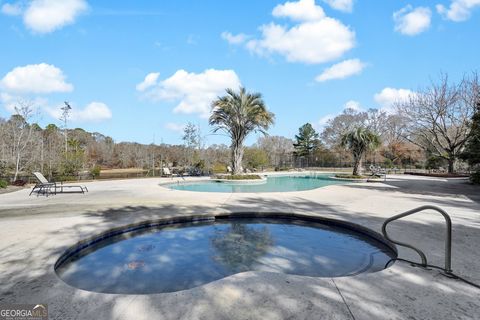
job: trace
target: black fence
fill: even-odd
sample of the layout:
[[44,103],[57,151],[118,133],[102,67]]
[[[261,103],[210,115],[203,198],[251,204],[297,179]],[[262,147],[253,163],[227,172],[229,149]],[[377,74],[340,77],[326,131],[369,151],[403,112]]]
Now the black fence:
[[[376,167],[380,167],[392,172],[400,173],[405,172],[431,173],[448,171],[448,160],[441,158],[428,156],[426,153],[420,150],[412,150],[414,151],[404,152],[401,156],[395,157],[386,157],[386,152],[369,152],[362,158],[361,165],[364,169],[368,169],[372,165]],[[349,168],[353,168],[354,164],[353,158],[351,154],[347,152],[336,152],[326,151],[304,156],[297,156],[293,154],[282,155],[275,157],[276,163],[274,167],[278,170],[286,170],[294,168],[299,168],[315,170],[341,170]],[[473,169],[465,162],[458,159],[455,163],[455,172],[468,173]]]

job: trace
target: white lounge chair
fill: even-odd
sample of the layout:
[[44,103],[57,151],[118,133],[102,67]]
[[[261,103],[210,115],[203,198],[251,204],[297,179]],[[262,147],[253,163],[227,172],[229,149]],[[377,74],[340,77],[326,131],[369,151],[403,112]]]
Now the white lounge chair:
[[379,166],[370,165],[369,170],[370,168],[371,174],[367,180],[369,180],[372,178],[383,178],[385,182],[386,181],[386,177],[387,173],[386,174],[386,169],[382,168]]
[[[38,181],[31,191],[29,195],[36,191],[38,196],[38,194],[42,193],[48,196],[48,195],[60,193],[83,193],[88,192],[88,187],[81,185],[63,185],[63,182],[59,185],[55,182],[50,182],[44,177],[42,173],[38,172],[33,172],[33,174]],[[72,189],[79,189],[75,191],[69,191]]]
[[163,167],[162,170],[162,175],[164,176],[171,177],[173,176],[168,167]]

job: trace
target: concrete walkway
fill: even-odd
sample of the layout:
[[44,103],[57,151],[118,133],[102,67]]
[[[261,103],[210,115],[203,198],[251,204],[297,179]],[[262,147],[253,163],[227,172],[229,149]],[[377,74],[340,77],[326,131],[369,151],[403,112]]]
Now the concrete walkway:
[[[193,289],[172,293],[145,295],[122,295],[93,293],[70,287],[56,276],[53,266],[60,255],[70,246],[81,240],[111,228],[145,220],[191,214],[216,214],[228,212],[291,212],[321,216],[354,222],[379,232],[383,221],[393,215],[428,203],[444,208],[453,218],[453,271],[474,282],[480,283],[480,188],[469,185],[465,180],[452,180],[390,175],[386,183],[359,183],[330,186],[305,192],[243,194],[205,193],[170,190],[158,185],[172,180],[158,178],[93,182],[87,184],[90,192],[86,194],[61,194],[49,197],[28,196],[29,189],[0,195],[0,305],[7,303],[47,303],[51,319],[366,319],[480,319],[480,291],[457,280],[450,279],[433,270],[428,271],[400,262],[381,272],[341,278],[316,278],[261,272],[248,272],[234,275]],[[430,211],[393,223],[389,229],[393,237],[416,245],[426,252],[431,264],[443,265],[443,247],[444,225],[441,216]],[[399,257],[418,260],[414,253],[407,249],[399,248]]]

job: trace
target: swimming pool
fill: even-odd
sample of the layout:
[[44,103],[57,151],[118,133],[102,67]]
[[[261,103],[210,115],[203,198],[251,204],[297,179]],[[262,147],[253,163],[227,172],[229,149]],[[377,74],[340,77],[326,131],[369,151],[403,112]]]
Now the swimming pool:
[[334,277],[351,276],[366,272],[375,272],[384,269],[387,262],[396,255],[396,251],[378,237],[371,234],[366,229],[334,220],[329,220],[278,217],[246,217],[242,218],[238,217],[218,217],[196,222],[188,221],[154,225],[148,224],[115,231],[68,250],[57,262],[55,268],[58,276],[68,284],[84,290],[106,293],[141,294],[172,292],[193,288],[237,273],[248,271],[263,271],[317,277]]
[[344,181],[338,180],[331,178],[331,174],[318,174],[314,175],[290,175],[268,176],[265,182],[255,183],[246,183],[242,184],[237,182],[232,183],[228,182],[205,181],[188,183],[190,182],[163,185],[169,188],[177,190],[205,192],[243,193],[272,192],[279,192],[302,191],[314,189],[330,185],[347,183]]

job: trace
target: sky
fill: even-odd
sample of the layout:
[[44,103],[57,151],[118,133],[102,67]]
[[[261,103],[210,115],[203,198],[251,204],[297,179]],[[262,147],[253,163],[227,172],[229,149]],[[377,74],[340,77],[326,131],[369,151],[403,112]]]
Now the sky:
[[[182,143],[182,128],[189,122],[199,125],[206,144],[230,142],[226,136],[212,135],[208,122],[211,101],[224,93],[225,88],[245,86],[248,91],[261,93],[267,106],[277,117],[269,133],[293,138],[301,125],[310,121],[318,131],[333,117],[347,107],[361,110],[376,108],[390,111],[393,103],[424,87],[446,72],[453,81],[467,73],[480,70],[480,0],[436,0],[432,1],[372,0],[301,0],[297,1],[243,0],[108,1],[104,0],[0,0],[0,117],[9,118],[19,101],[29,101],[36,110],[32,120],[44,127],[51,122],[61,126],[60,118],[62,103],[67,100],[73,108],[68,126],[99,132],[112,137],[116,142],[127,141],[145,143]],[[246,144],[253,144],[258,136],[252,134]]]

